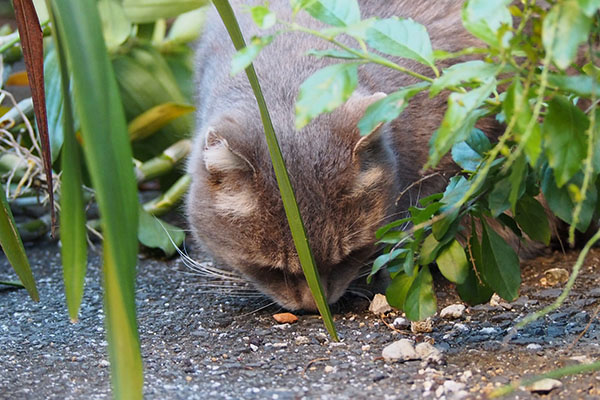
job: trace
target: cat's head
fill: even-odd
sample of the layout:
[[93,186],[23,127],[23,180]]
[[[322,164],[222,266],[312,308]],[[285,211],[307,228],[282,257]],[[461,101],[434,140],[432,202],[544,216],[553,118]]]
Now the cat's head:
[[[386,95],[378,93],[370,96],[353,95],[344,106],[329,114],[321,116],[299,132],[294,131],[293,120],[274,117],[274,124],[319,273],[326,297],[330,303],[336,302],[367,265],[374,252],[375,231],[393,211],[397,191],[395,157],[386,141],[385,126],[361,138],[356,126],[367,106]],[[239,272],[282,306],[291,310],[301,309],[312,310],[316,308],[300,266],[282,203],[260,120],[237,110],[218,116],[197,138],[189,169],[192,176],[192,184],[187,201],[188,218],[195,237],[218,259]]]

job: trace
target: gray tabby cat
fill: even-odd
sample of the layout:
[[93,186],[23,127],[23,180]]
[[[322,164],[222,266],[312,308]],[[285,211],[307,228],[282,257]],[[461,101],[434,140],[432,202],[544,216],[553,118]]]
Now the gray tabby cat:
[[[362,139],[356,126],[368,105],[399,88],[416,82],[415,78],[370,64],[361,67],[359,88],[346,104],[334,112],[319,117],[299,132],[294,129],[294,106],[299,86],[308,76],[333,61],[305,55],[309,50],[329,48],[328,44],[307,34],[281,34],[254,62],[294,188],[328,301],[332,303],[339,299],[376,251],[374,233],[382,224],[399,216],[421,196],[443,190],[447,180],[458,169],[447,159],[438,166],[439,175],[422,183],[396,203],[399,193],[423,176],[421,169],[427,159],[429,138],[439,125],[445,110],[445,97],[429,99],[427,94],[417,96],[399,118]],[[218,15],[213,13],[199,44],[196,63],[198,92],[197,132],[192,156],[187,169],[194,179],[187,200],[187,215],[195,238],[220,261],[232,267],[285,308],[315,310],[315,305],[302,273],[289,230],[271,163],[256,102],[245,75],[229,76],[230,64],[234,49]],[[409,17],[426,26],[436,49],[454,51],[477,43],[463,28],[460,19],[462,1],[364,0],[359,2],[363,18],[371,16],[387,17],[392,16]],[[233,2],[245,37],[261,34],[240,7],[240,2]],[[271,7],[281,15],[289,12],[289,0],[271,0]],[[413,70],[431,76],[429,68],[404,60],[396,60]],[[320,24],[305,14],[298,16],[300,24],[318,28]]]

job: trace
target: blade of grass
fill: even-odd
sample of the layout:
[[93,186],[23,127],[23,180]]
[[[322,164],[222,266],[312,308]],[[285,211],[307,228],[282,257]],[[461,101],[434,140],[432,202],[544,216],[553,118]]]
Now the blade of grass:
[[73,88],[76,96],[74,106],[80,119],[84,153],[102,218],[105,300],[107,337],[109,346],[114,397],[120,399],[141,399],[143,382],[142,367],[135,309],[135,269],[137,258],[137,221],[138,201],[132,163],[132,156],[122,104],[103,38],[96,2],[89,0],[47,0],[59,38],[63,40],[62,44],[73,79]]
[[56,219],[54,205],[54,199],[52,175],[52,162],[45,101],[44,70],[43,34],[34,5],[32,0],[13,0],[13,3],[17,25],[20,36],[27,73],[32,95],[39,136],[41,143],[42,155],[47,184],[51,214],[52,224],[52,234],[54,237],[55,231]]
[[60,81],[62,96],[63,111],[61,120],[63,135],[61,189],[60,235],[62,244],[61,251],[67,308],[72,321],[76,321],[83,296],[84,282],[87,265],[87,241],[86,222],[82,189],[81,161],[80,152],[76,137],[71,101],[63,101],[69,99],[70,93],[69,83],[70,79],[68,71],[64,68],[67,64],[63,46],[63,41],[59,31],[56,31],[56,54],[59,61]]
[[39,301],[39,296],[22,241],[18,233],[16,225],[9,205],[7,201],[4,188],[0,188],[0,244],[8,260],[12,266],[23,285],[27,290],[31,298],[35,301]]
[[[257,101],[265,132],[266,139],[275,172],[284,207],[292,235],[302,268],[308,284],[327,329],[333,339],[338,341],[337,335],[328,304],[324,296],[318,273],[294,193],[280,149],[256,73],[251,63],[245,70]],[[235,48],[239,50],[246,46],[239,26],[228,0],[215,0],[213,2],[227,29]]]

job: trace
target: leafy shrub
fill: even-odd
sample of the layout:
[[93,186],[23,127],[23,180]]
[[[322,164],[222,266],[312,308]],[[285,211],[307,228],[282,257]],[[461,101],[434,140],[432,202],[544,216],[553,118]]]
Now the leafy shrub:
[[[510,230],[523,241],[527,238],[549,245],[552,231],[540,195],[554,216],[570,225],[569,242],[574,243],[575,231],[586,232],[594,223],[599,211],[600,153],[598,110],[599,71],[594,62],[597,52],[600,1],[566,0],[553,2],[546,8],[529,1],[518,7],[509,0],[467,0],[462,8],[462,22],[466,30],[482,41],[483,46],[450,53],[433,49],[426,28],[413,20],[400,18],[362,20],[357,0],[291,0],[294,13],[303,10],[326,25],[322,30],[315,30],[300,25],[294,20],[282,20],[266,4],[248,8],[253,19],[260,28],[279,28],[267,36],[256,37],[233,59],[232,72],[241,71],[274,36],[293,31],[309,33],[331,43],[333,48],[313,54],[342,60],[316,72],[301,85],[296,105],[296,125],[300,129],[317,116],[343,104],[356,89],[358,65],[369,61],[421,79],[421,83],[401,88],[370,106],[358,126],[364,136],[379,124],[397,118],[415,94],[422,92],[437,96],[443,91],[451,92],[442,125],[432,134],[427,168],[436,166],[448,152],[463,171],[450,180],[444,192],[420,200],[417,205],[409,208],[407,217],[377,230],[377,238],[385,247],[383,254],[374,261],[372,275],[385,267],[393,279],[386,293],[390,304],[403,309],[411,320],[423,319],[436,312],[436,303],[429,264],[435,262],[443,275],[456,285],[459,295],[470,304],[486,302],[494,292],[509,301],[517,298],[520,281],[519,259],[515,251],[497,231],[499,227]],[[495,144],[474,126],[480,119],[492,116],[503,123],[504,131]],[[396,57],[413,60],[431,68],[431,77],[422,75],[395,62]],[[436,65],[441,61],[454,59],[458,63],[440,72]],[[353,38],[357,46],[347,46],[338,39],[343,35]],[[460,62],[461,57],[473,55],[480,59]],[[336,90],[329,90],[328,82],[335,82]],[[328,101],[312,101],[325,96]],[[405,232],[399,228],[410,226]]]

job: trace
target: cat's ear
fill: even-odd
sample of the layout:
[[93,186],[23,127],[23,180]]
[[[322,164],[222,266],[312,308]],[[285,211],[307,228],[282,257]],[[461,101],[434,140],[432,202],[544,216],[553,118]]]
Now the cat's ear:
[[347,115],[357,116],[361,118],[365,113],[368,107],[372,104],[386,97],[388,95],[382,92],[377,92],[369,95],[359,94],[358,92],[354,92],[350,98],[346,102],[343,107],[344,111]]
[[380,124],[370,133],[366,136],[362,136],[355,145],[353,149],[352,154],[353,160],[368,158],[372,155],[376,156],[379,152],[384,150],[383,147],[382,124]]
[[224,173],[236,171],[247,171],[255,174],[256,170],[250,161],[240,153],[231,148],[227,140],[217,133],[215,127],[209,127],[205,137],[205,143],[203,156],[206,170],[210,173]]

